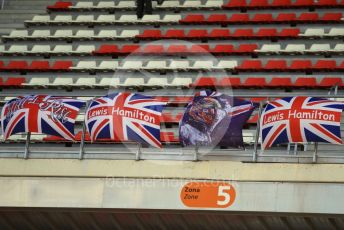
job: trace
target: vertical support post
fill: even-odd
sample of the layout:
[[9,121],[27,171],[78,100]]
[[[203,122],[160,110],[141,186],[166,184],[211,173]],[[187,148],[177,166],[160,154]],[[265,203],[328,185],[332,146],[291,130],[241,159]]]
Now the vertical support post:
[[315,142],[314,146],[314,150],[312,162],[315,163],[317,163],[318,153],[318,142]]
[[[86,131],[86,124],[87,123],[83,122],[82,134],[81,139],[79,153],[79,160],[82,160],[84,156],[85,141]],[[85,115],[86,117],[86,112],[88,108],[90,101],[87,101],[86,106],[84,107],[86,107],[85,111]]]
[[296,142],[294,145],[294,155],[297,155],[297,151],[298,145]]
[[29,147],[30,149],[30,144],[31,134],[32,133],[28,132],[26,137],[25,150],[24,155],[24,159],[28,159],[30,150]]
[[141,152],[142,154],[141,147],[141,143],[137,143],[138,145],[138,151],[137,149],[135,160],[138,161],[140,160]]
[[258,151],[258,144],[260,133],[260,123],[263,106],[263,104],[260,100],[258,115],[257,125],[255,139],[253,155],[253,162],[256,162],[257,161]]
[[194,157],[194,161],[198,161],[198,156],[199,150],[198,152],[199,148],[200,147],[196,146],[195,151]]

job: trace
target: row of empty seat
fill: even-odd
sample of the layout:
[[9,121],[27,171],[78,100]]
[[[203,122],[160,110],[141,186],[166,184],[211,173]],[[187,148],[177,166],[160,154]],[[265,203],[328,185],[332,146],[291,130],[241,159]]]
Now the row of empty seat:
[[209,53],[216,55],[250,54],[261,53],[259,54],[270,53],[294,54],[315,53],[324,53],[335,54],[344,52],[344,43],[338,43],[331,48],[330,44],[313,44],[307,49],[305,44],[288,44],[283,47],[279,44],[264,44],[260,47],[256,44],[240,44],[236,46],[228,44],[209,45],[199,44],[195,44],[190,46],[181,44],[171,45],[122,45],[122,46],[107,44],[101,45],[97,50],[95,45],[78,45],[74,50],[72,45],[58,45],[54,46],[46,45],[34,45],[29,49],[28,45],[12,45],[6,50],[4,45],[0,45],[0,54],[7,55],[69,55],[110,55],[119,56],[131,54],[132,55],[189,55],[198,54],[203,55]]
[[[320,0],[316,1],[310,0],[298,0],[294,1],[290,0],[273,0],[271,4],[266,0],[253,0],[249,1],[243,0],[230,0],[226,4],[221,0],[208,0],[203,2],[198,0],[186,0],[181,2],[179,1],[165,1],[160,5],[155,6],[155,8],[160,10],[167,9],[187,9],[185,10],[194,9],[211,9],[215,8],[232,9],[260,9],[283,8],[300,8],[315,7],[319,8],[323,7],[330,8],[337,8],[344,7],[344,0]],[[96,4],[96,3],[89,1],[79,1],[74,4],[72,2],[64,1],[66,2],[61,1],[57,2],[53,5],[48,6],[48,10],[55,11],[80,10],[116,10],[114,9],[122,10],[131,10],[135,9],[135,1],[119,1],[117,2],[101,1]]]
[[[117,1],[119,2],[111,1],[99,1],[98,3],[90,1],[79,1],[74,4],[72,2],[64,1],[59,1],[54,4],[47,7],[48,11],[71,11],[75,10],[80,11],[91,11],[89,10],[95,11],[99,10],[103,11],[124,10],[132,10],[136,9],[135,1]],[[187,0],[183,2],[175,1],[165,1],[160,5],[154,4],[154,8],[159,10],[170,9],[179,9],[183,10],[183,9],[187,10],[194,9],[221,9],[223,4],[223,0],[209,0],[204,2],[197,0]]]
[[53,35],[50,30],[34,30],[30,35],[28,30],[13,30],[9,36],[3,36],[4,41],[9,40],[68,40],[74,39],[79,40],[115,40],[148,39],[152,40],[167,39],[181,39],[185,40],[196,39],[213,39],[217,40],[230,39],[252,39],[293,38],[317,38],[326,37],[330,38],[337,37],[344,37],[344,28],[332,28],[327,32],[325,32],[324,28],[312,28],[306,29],[304,33],[298,28],[284,28],[280,29],[272,28],[259,28],[255,29],[249,28],[237,29],[233,30],[227,29],[213,29],[209,30],[203,29],[192,29],[188,30],[180,29],[170,29],[166,31],[145,29],[141,34],[139,30],[122,30],[121,32],[114,30],[100,30],[98,33],[93,30],[79,30],[75,32],[72,30],[56,30]]
[[31,62],[30,64],[26,61],[10,61],[6,64],[2,61],[0,61],[0,71],[72,71],[91,71],[89,70],[100,71],[131,70],[132,71],[138,70],[171,71],[177,70],[181,71],[204,70],[220,70],[257,71],[340,71],[344,71],[344,61],[338,61],[329,59],[309,60],[304,59],[296,60],[291,60],[288,65],[288,61],[283,59],[276,59],[266,60],[265,63],[258,59],[247,59],[249,60],[244,60],[239,63],[235,60],[222,60],[218,61],[208,60],[198,60],[194,61],[182,60],[173,60],[169,61],[159,60],[142,61],[138,60],[127,60],[121,63],[117,61],[102,61],[98,63],[95,61],[80,61],[75,64],[71,61],[59,60],[53,62],[37,60]]
[[223,25],[232,24],[269,23],[307,23],[342,22],[343,13],[324,13],[322,16],[315,12],[305,12],[307,13],[302,13],[298,16],[294,13],[281,13],[275,16],[273,14],[265,13],[264,14],[258,13],[253,15],[247,14],[232,14],[230,17],[225,14],[210,14],[207,18],[202,14],[198,14],[186,15],[182,20],[180,15],[164,15],[163,17],[159,15],[144,15],[141,20],[135,15],[123,15],[118,18],[113,15],[100,15],[96,17],[93,15],[78,15],[73,20],[72,15],[58,15],[53,18],[49,15],[36,15],[32,20],[24,22],[28,25],[52,25],[50,24],[66,25],[77,24],[75,25],[91,24],[158,24],[219,24]]
[[291,8],[296,8],[315,7],[319,8],[323,7],[330,8],[343,7],[344,5],[344,1],[342,0],[316,0],[318,1],[310,0],[294,0],[296,1],[288,0],[274,0],[270,3],[269,4],[269,0],[229,0],[228,3],[223,6],[223,8],[228,9],[263,9],[282,8],[286,9]]
[[[270,79],[263,77],[247,77],[245,81],[238,77],[223,77],[219,78],[215,77],[203,77],[199,78],[195,81],[190,77],[176,77],[171,80],[165,77],[152,77],[145,81],[144,77],[127,78],[121,83],[119,77],[102,77],[98,82],[96,77],[92,76],[84,77],[78,77],[75,81],[70,77],[60,77],[62,76],[54,78],[44,77],[32,77],[27,83],[22,81],[26,78],[19,78],[15,83],[18,85],[13,85],[14,83],[13,78],[9,78],[7,82],[12,79],[12,85],[3,84],[5,86],[24,86],[47,87],[78,87],[82,86],[89,87],[108,87],[112,88],[123,87],[180,87],[211,88],[217,87],[234,88],[313,88],[330,88],[336,86],[340,88],[344,87],[343,81],[341,77],[324,77],[319,80],[315,77],[297,77],[275,76]],[[0,85],[2,85],[2,77],[0,78]]]
[[187,24],[220,24],[224,25],[231,24],[239,24],[266,23],[270,24],[277,23],[311,23],[338,22],[342,22],[343,13],[325,13],[321,16],[315,12],[305,12],[307,13],[302,13],[297,16],[296,13],[280,13],[274,16],[273,14],[269,13],[264,13],[250,14],[246,13],[238,14],[233,14],[229,16],[225,14],[210,14],[207,18],[202,14],[198,14],[186,15],[186,17],[180,20],[180,23]]

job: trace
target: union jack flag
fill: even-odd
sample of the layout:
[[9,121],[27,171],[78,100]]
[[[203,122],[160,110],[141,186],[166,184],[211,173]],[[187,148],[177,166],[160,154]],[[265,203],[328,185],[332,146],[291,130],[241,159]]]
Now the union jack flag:
[[117,93],[94,99],[90,104],[87,110],[85,120],[92,141],[99,139],[108,139],[116,141],[134,141],[145,144],[151,145],[155,147],[161,148],[160,135],[160,123],[162,110],[165,103],[151,97],[138,94],[124,93]]
[[264,110],[260,121],[261,125],[262,148],[264,149],[270,147],[275,144],[292,142],[290,143],[325,142],[336,144],[343,144],[340,131],[340,124],[342,111],[344,107],[344,103],[321,98],[308,97],[302,96],[298,96],[296,97],[289,97],[278,99],[269,103]]
[[9,101],[5,104],[1,114],[2,132],[4,136],[4,139],[8,139],[13,134],[25,132],[42,133],[62,137],[69,140],[74,140],[75,137],[74,132],[74,128],[75,120],[80,109],[86,103],[82,101],[70,98],[45,95],[29,95],[25,96],[20,96]]

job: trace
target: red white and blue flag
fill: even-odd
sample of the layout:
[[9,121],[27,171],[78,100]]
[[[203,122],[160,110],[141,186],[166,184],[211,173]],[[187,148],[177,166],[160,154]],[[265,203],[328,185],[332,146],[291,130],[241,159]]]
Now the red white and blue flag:
[[278,99],[269,103],[263,111],[261,119],[261,126],[262,148],[264,149],[270,147],[275,144],[284,143],[296,143],[319,142],[324,142],[336,144],[343,144],[341,137],[340,129],[341,115],[344,108],[344,103],[327,99],[301,96],[289,97]]
[[86,103],[83,101],[70,98],[45,95],[28,95],[26,96],[20,96],[9,101],[5,104],[1,114],[2,132],[4,136],[4,139],[8,139],[12,134],[27,132],[40,133],[57,136],[70,140],[74,140],[75,137],[74,132],[74,128],[75,120],[81,107]]
[[126,93],[117,93],[94,99],[90,104],[87,110],[85,120],[92,141],[99,139],[109,139],[115,141],[133,141],[154,146],[154,147],[161,148],[160,135],[160,123],[162,110],[165,103],[151,97],[138,94]]

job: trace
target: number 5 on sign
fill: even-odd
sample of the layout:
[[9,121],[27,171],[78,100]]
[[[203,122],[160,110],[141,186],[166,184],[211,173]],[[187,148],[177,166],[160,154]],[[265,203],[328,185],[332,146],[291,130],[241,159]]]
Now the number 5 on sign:
[[223,182],[190,182],[185,185],[182,189],[180,194],[180,198],[184,205],[188,207],[199,208],[226,208],[233,204],[235,200],[236,194],[235,190],[233,186],[227,183]]
[[224,206],[228,204],[229,202],[230,204],[230,195],[229,191],[231,188],[231,186],[219,186],[218,189],[218,196],[219,198],[223,197],[225,199],[221,200],[218,200],[217,203],[219,206]]

